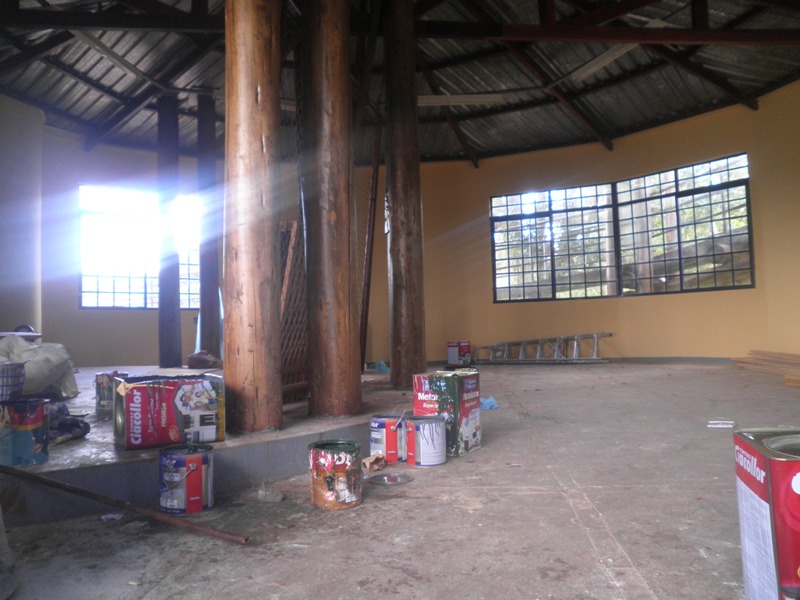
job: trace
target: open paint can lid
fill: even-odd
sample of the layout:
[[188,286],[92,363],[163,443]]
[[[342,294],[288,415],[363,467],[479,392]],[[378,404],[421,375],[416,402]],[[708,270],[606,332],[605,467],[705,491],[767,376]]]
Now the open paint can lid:
[[384,474],[377,474],[370,477],[368,482],[379,485],[395,485],[404,484],[410,482],[413,478],[410,474],[386,473]]

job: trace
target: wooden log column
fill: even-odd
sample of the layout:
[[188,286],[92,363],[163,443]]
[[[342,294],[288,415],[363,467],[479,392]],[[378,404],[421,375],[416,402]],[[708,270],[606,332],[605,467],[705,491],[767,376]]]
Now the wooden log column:
[[413,374],[426,371],[427,367],[425,344],[425,317],[423,271],[423,244],[417,119],[416,49],[413,33],[413,4],[404,0],[390,0],[385,3],[386,99],[386,167],[389,196],[389,232],[388,236],[391,339],[390,376],[393,387],[408,388],[412,386]]
[[[178,253],[175,244],[174,231],[169,227],[164,227],[162,236],[161,259],[159,274],[159,309],[158,316],[159,366],[163,368],[181,367],[183,363],[181,333],[179,270]],[[161,217],[163,222],[168,223],[178,190],[179,164],[178,100],[174,94],[164,94],[158,98],[158,125],[157,178]]]
[[278,208],[279,151],[277,143],[279,124],[279,89],[281,62],[280,39],[280,0],[227,0],[226,7],[226,165],[223,305],[224,309],[224,370],[228,423],[231,428],[244,431],[256,431],[269,427],[280,428],[282,424],[282,400],[280,362],[280,239]]
[[197,136],[198,166],[198,187],[204,209],[201,227],[202,232],[199,258],[200,298],[200,347],[218,357],[221,353],[221,338],[219,288],[219,247],[221,242],[223,229],[223,218],[221,189],[217,185],[217,170],[216,117],[214,97],[201,94],[198,98],[198,125]]
[[334,416],[356,414],[361,406],[358,297],[356,286],[355,213],[351,199],[351,107],[349,73],[349,2],[328,0],[307,0],[304,4],[303,66],[301,107],[303,128],[303,151],[301,159],[303,204],[307,235],[307,294],[309,346],[308,359],[310,410],[312,414]]

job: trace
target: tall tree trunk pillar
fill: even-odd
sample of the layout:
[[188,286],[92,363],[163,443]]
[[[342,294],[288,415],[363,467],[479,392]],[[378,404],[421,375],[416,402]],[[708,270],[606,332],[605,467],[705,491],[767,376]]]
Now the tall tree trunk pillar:
[[162,228],[162,243],[159,276],[158,340],[159,344],[159,366],[163,368],[181,367],[183,363],[182,351],[178,252],[175,243],[174,231],[170,223],[171,212],[178,192],[179,162],[178,100],[174,94],[164,94],[158,98],[158,123],[157,178],[161,220],[167,225]]
[[349,3],[344,1],[306,0],[303,5],[304,21],[301,103],[303,135],[303,154],[301,158],[302,192],[307,235],[308,324],[309,344],[308,362],[310,407],[311,414],[337,416],[357,413],[361,406],[358,297],[356,286],[355,213],[351,199],[351,109],[349,69]]
[[278,185],[280,164],[277,143],[279,124],[279,91],[281,60],[280,41],[280,16],[281,0],[226,0],[226,165],[224,263],[224,374],[226,394],[226,409],[231,429],[255,431],[269,427],[280,428],[282,424],[282,407],[280,337],[280,246]]
[[217,181],[216,111],[213,97],[209,95],[199,95],[197,99],[198,103],[198,122],[197,141],[198,159],[198,186],[203,208],[199,262],[200,292],[200,313],[199,330],[200,348],[209,352],[218,357],[221,352],[221,337],[219,288],[220,284],[219,269],[219,248],[223,230],[222,199]]
[[414,373],[424,372],[427,368],[425,344],[425,316],[423,278],[423,246],[417,118],[416,49],[413,33],[413,3],[402,0],[390,0],[385,3],[386,99],[386,167],[389,196],[389,290],[391,333],[391,382],[394,387],[411,388]]

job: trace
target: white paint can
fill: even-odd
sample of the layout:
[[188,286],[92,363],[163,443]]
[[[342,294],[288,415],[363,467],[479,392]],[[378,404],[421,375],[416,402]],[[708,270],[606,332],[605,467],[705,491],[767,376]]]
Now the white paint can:
[[406,447],[408,463],[417,466],[436,466],[446,462],[446,428],[445,417],[440,415],[432,415],[428,416],[415,416],[407,418],[407,440]]

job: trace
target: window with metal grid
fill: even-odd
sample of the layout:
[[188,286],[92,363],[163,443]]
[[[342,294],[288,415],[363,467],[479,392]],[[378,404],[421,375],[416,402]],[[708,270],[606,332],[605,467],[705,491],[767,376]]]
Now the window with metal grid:
[[495,302],[566,299],[743,288],[754,286],[752,242],[749,205],[749,170],[746,153],[614,183],[491,197],[492,248]]
[[196,196],[180,196],[174,201],[172,213],[162,218],[157,194],[123,189],[81,185],[79,192],[79,205],[81,213],[81,273],[80,308],[115,308],[158,309],[158,279],[163,228],[170,228],[178,254],[179,268],[180,305],[182,309],[199,309],[199,284],[200,202]]

